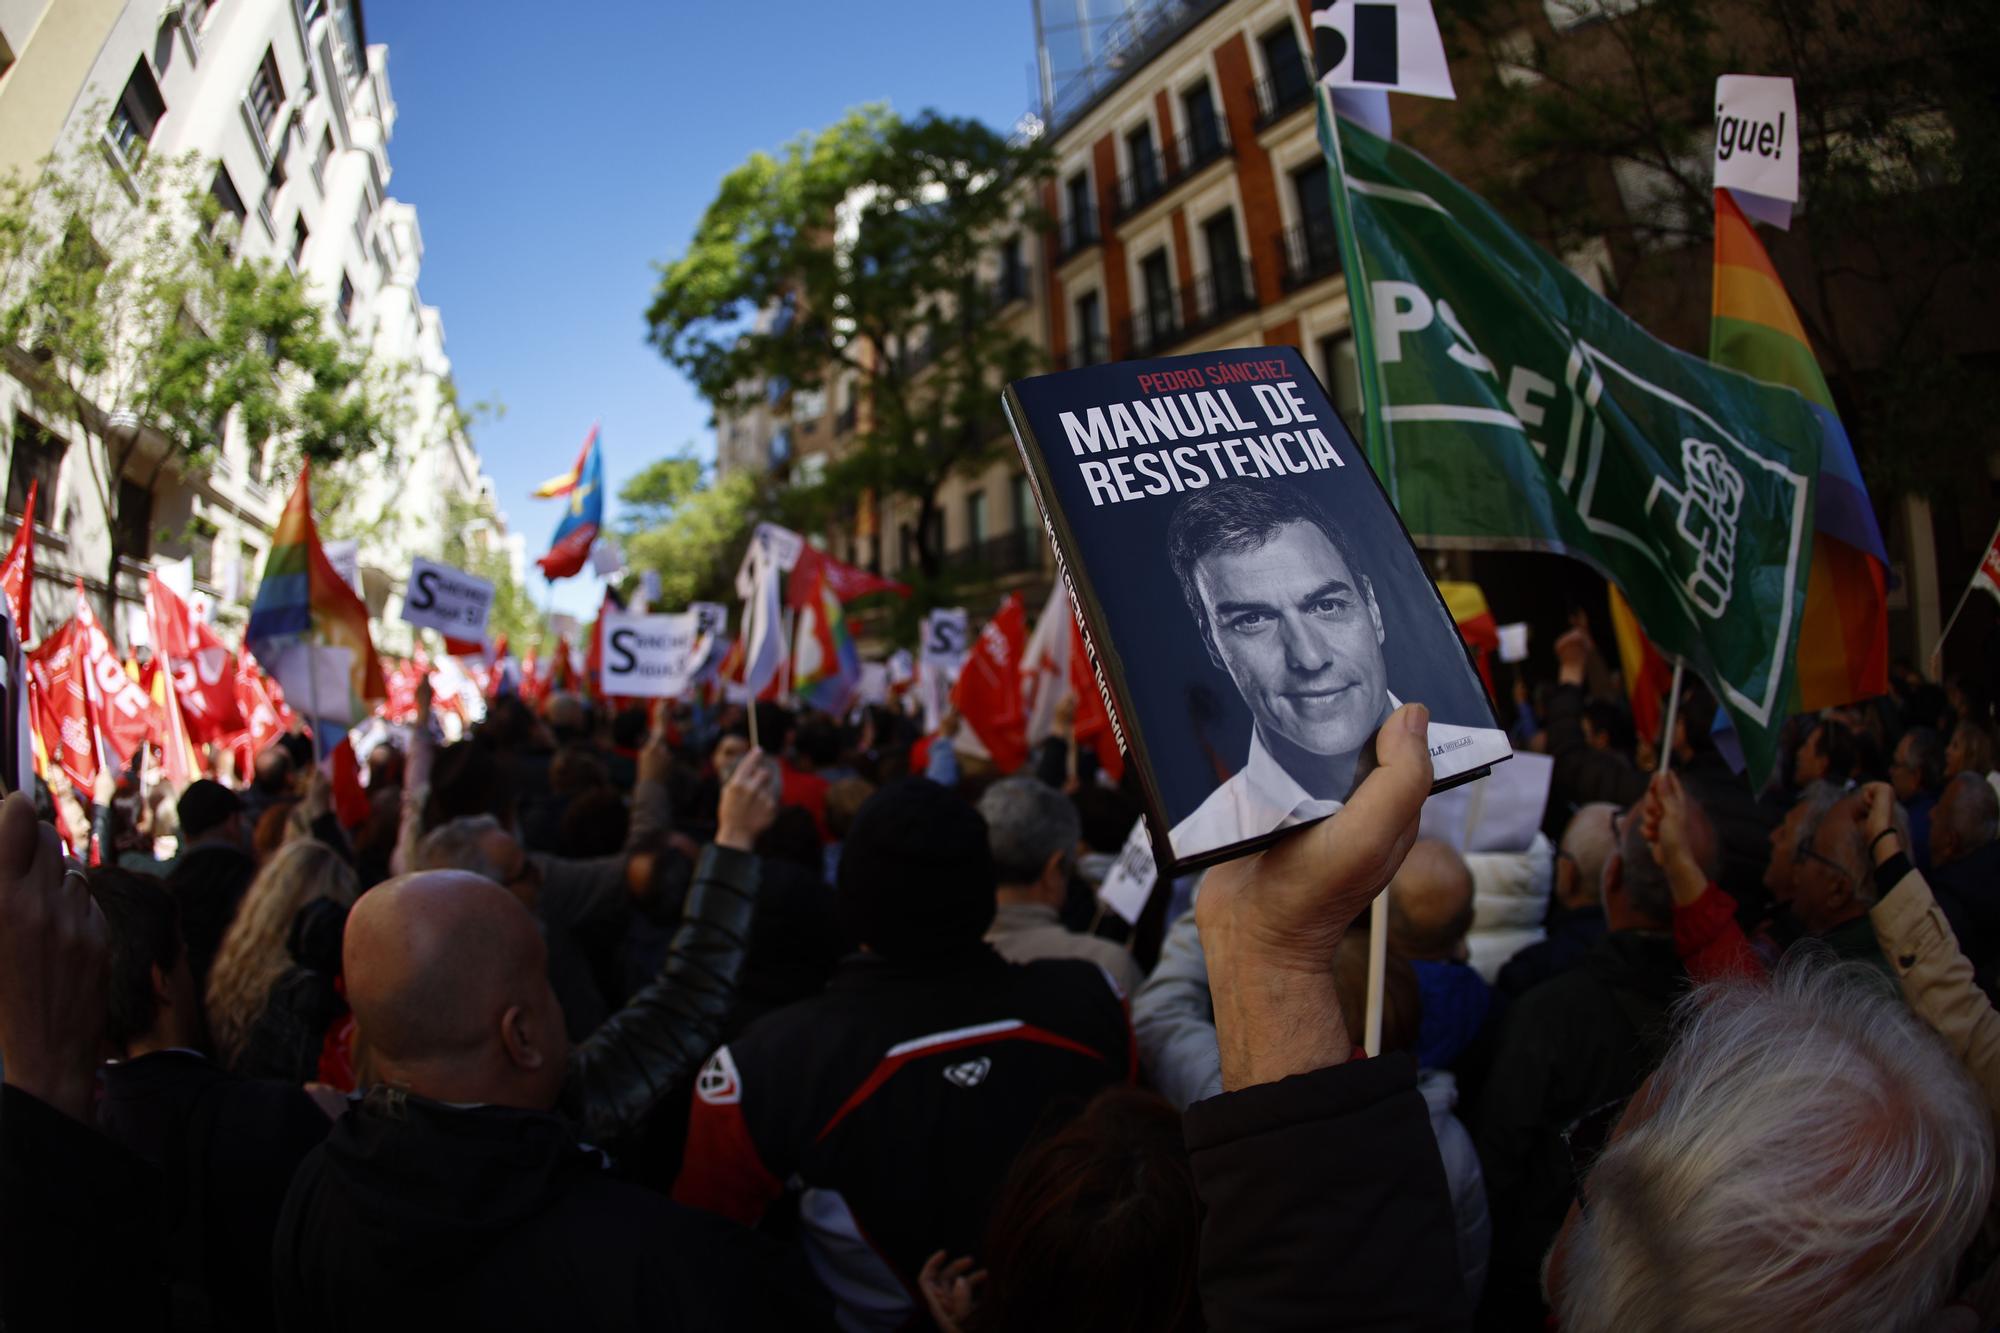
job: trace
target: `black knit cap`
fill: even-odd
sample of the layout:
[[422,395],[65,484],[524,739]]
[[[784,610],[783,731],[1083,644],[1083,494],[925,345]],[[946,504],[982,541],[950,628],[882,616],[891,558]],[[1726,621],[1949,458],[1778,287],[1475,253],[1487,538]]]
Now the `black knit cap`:
[[241,809],[241,802],[235,793],[221,784],[207,779],[198,779],[190,784],[179,798],[176,811],[182,836],[189,839],[199,837],[217,827]]
[[985,821],[972,806],[941,785],[919,776],[888,783],[860,807],[844,845],[839,862],[837,902],[842,923],[855,939],[887,958],[913,958],[956,951],[980,940],[996,915],[995,878]]

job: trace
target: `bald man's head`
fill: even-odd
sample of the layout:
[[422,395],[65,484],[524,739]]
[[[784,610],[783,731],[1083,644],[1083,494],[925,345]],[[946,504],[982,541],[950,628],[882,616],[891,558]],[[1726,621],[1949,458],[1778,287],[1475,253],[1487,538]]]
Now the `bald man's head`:
[[1462,958],[1464,941],[1473,921],[1473,881],[1465,862],[1450,845],[1433,839],[1416,842],[1388,888],[1391,943],[1404,955],[1418,962]]
[[386,881],[358,900],[348,920],[343,949],[347,998],[377,1079],[441,1101],[474,1102],[545,1109],[555,1104],[568,1054],[561,1010],[548,983],[546,947],[535,919],[516,897],[482,875],[441,869]]

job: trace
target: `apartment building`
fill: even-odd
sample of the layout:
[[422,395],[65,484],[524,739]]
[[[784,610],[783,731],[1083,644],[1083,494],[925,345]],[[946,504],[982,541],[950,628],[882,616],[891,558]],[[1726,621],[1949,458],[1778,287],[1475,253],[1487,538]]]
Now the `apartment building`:
[[[240,227],[240,254],[291,266],[326,307],[328,318],[395,375],[402,405],[393,450],[355,467],[344,515],[360,532],[361,587],[386,647],[408,638],[393,615],[411,552],[435,552],[452,497],[492,496],[457,414],[441,316],[417,294],[423,242],[414,208],[389,196],[389,143],[397,120],[385,46],[368,44],[361,0],[0,0],[0,167],[27,171],[46,153],[102,152],[115,167],[135,153],[196,154],[213,165],[210,193]],[[112,539],[88,479],[87,438],[69,422],[40,419],[22,384],[0,373],[0,426],[6,441],[8,533],[18,521],[30,480],[41,482],[35,600],[38,632],[68,617],[78,576],[103,605],[138,606],[148,565],[187,557],[225,622],[244,616],[292,478],[232,413],[224,420],[215,462],[201,471],[160,470],[141,447],[120,480],[116,511],[127,551],[112,587],[104,584]],[[507,533],[496,523],[486,539],[504,548]]]

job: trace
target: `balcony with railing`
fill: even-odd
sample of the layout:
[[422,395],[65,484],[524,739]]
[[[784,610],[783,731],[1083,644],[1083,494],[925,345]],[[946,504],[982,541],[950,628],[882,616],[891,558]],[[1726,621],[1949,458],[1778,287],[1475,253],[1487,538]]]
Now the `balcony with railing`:
[[1131,170],[1119,178],[1114,196],[1118,220],[1128,218],[1215,162],[1232,153],[1233,145],[1223,123],[1218,120],[1192,129],[1173,140],[1173,153],[1163,155],[1155,148],[1146,159],[1135,160]]
[[1337,232],[1332,217],[1309,215],[1307,221],[1280,233],[1280,247],[1284,260],[1283,287],[1289,292],[1338,273],[1341,267]]
[[1026,300],[1029,295],[1029,269],[1024,265],[1012,267],[1004,267],[989,289],[988,295],[993,312],[998,312],[1017,302]]
[[1055,370],[1070,370],[1107,361],[1110,355],[1108,343],[1102,333],[1094,333],[1081,339],[1066,350],[1063,355],[1055,358]]
[[1282,66],[1255,83],[1254,88],[1257,106],[1256,127],[1261,130],[1285,118],[1294,111],[1310,104],[1312,99],[1313,83],[1311,72],[1302,64]]
[[1236,316],[1254,311],[1259,305],[1253,273],[1247,264],[1228,265],[1197,275],[1191,288],[1168,287],[1158,298],[1135,310],[1125,323],[1128,356],[1137,357],[1159,354]]
[[1060,221],[1058,232],[1058,260],[1066,260],[1096,244],[1102,239],[1096,208],[1092,207],[1074,212]]
[[970,544],[946,555],[945,564],[948,571],[956,575],[996,577],[1038,571],[1042,568],[1042,553],[1047,546],[1039,527],[1021,526],[1011,531]]

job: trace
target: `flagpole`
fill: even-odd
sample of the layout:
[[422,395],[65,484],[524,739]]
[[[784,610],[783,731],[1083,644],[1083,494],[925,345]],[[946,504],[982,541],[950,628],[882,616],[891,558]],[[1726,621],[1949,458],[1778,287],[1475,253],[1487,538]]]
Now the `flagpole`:
[[[1943,646],[1961,614],[1978,579],[1978,570],[1968,581],[1930,655],[1927,664],[1933,679],[1941,679],[1941,655]],[[1997,525],[1994,533],[1981,556],[1982,569],[1986,554],[1992,550],[1995,542],[2000,542],[2000,525]]]
[[1676,659],[1670,690],[1659,752],[1658,772],[1665,773],[1670,770],[1672,753],[1672,742],[1683,681],[1684,664]]
[[[1373,330],[1364,265],[1348,197],[1347,175],[1331,88],[1317,82],[1315,99],[1318,130],[1323,149],[1333,166],[1329,186],[1337,224],[1350,321],[1364,410],[1364,443],[1371,465],[1384,481],[1392,507],[1399,504],[1399,482],[1389,456],[1382,389],[1374,351]],[[1370,907],[1370,959],[1364,1023],[1364,1050],[1371,1058],[1379,1053],[1385,978],[1388,925],[1387,895],[1377,894]],[[1335,369],[1329,365],[1325,369],[1330,377]]]

